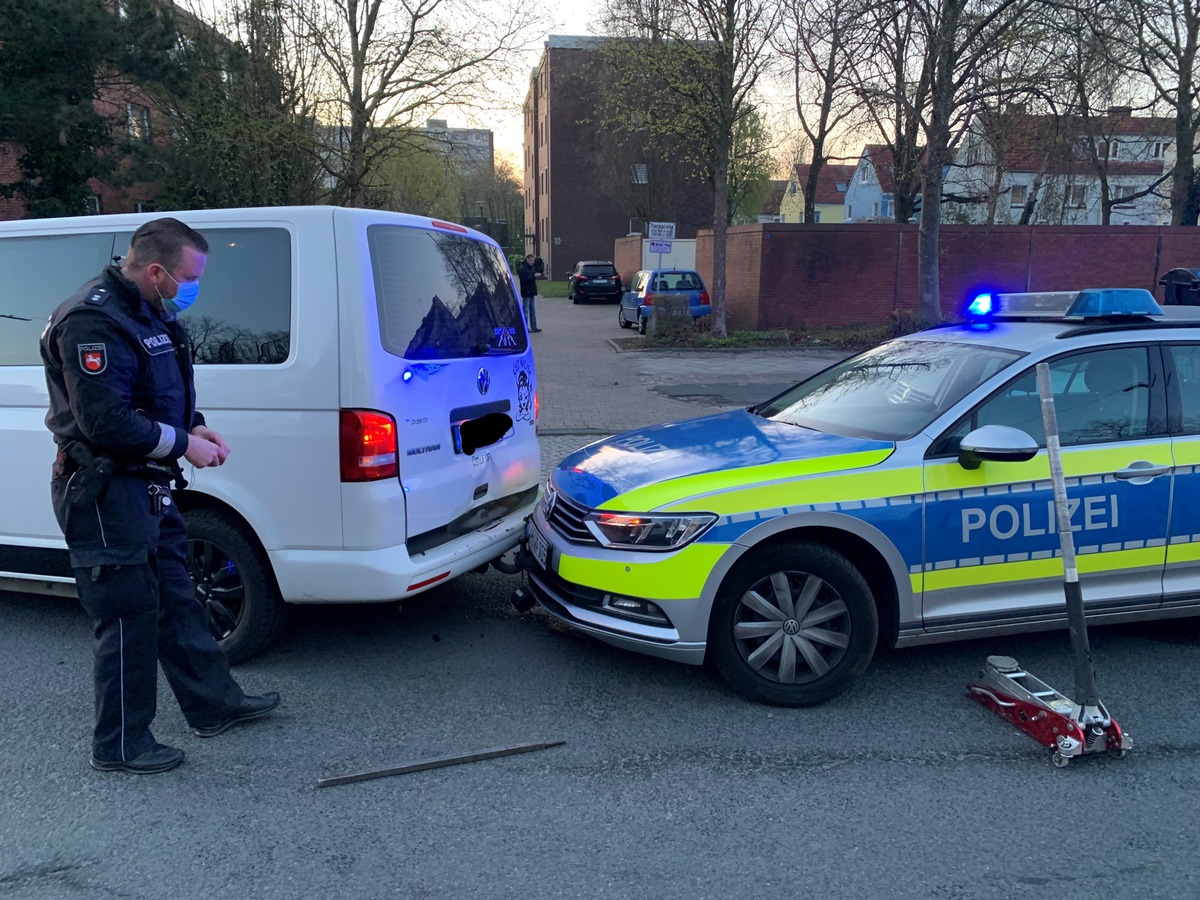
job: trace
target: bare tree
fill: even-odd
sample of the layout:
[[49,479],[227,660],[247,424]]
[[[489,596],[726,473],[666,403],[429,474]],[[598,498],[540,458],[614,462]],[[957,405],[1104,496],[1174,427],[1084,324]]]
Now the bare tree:
[[812,223],[816,220],[816,195],[821,171],[826,164],[842,160],[831,152],[837,136],[862,124],[863,110],[853,77],[854,62],[868,46],[867,21],[857,0],[784,0],[781,26],[772,37],[771,45],[789,64],[794,108],[807,143],[809,170],[803,189],[805,222]]
[[860,91],[869,102],[882,133],[891,140],[896,163],[897,221],[904,221],[903,189],[910,188],[912,177],[920,184],[921,199],[918,250],[919,316],[929,322],[942,319],[939,290],[939,242],[943,176],[953,162],[953,150],[982,99],[996,96],[997,86],[984,78],[987,62],[1042,0],[910,0],[903,4],[879,4],[870,8],[880,37],[877,51],[860,61]]
[[1175,162],[1171,177],[1171,224],[1176,225],[1196,225],[1200,211],[1200,189],[1194,162],[1200,118],[1200,0],[1126,0],[1117,8],[1131,25],[1129,43],[1137,58],[1137,67],[1150,81],[1155,97],[1173,116],[1175,128]]
[[755,89],[771,60],[763,49],[780,21],[781,9],[776,0],[608,0],[606,25],[609,32],[642,38],[642,67],[664,92],[672,96],[677,108],[676,127],[685,129],[694,136],[696,151],[713,186],[713,277],[711,286],[713,333],[723,337],[727,332],[725,301],[726,275],[726,241],[729,218],[730,170],[735,161],[734,140],[743,122],[755,111]]
[[422,119],[446,107],[478,108],[489,100],[489,85],[507,83],[510,67],[518,63],[518,51],[542,30],[541,16],[513,0],[289,0],[301,26],[297,36],[310,43],[322,59],[320,118],[336,124],[330,131],[324,164],[334,182],[334,200],[354,206],[366,200],[377,167],[407,142]]

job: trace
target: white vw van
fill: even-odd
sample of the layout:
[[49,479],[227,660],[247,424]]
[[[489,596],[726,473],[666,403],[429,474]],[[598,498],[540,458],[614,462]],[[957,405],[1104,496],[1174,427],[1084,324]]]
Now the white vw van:
[[[204,234],[211,248],[198,302],[185,314],[193,346],[199,407],[233,450],[224,467],[184,471],[191,485],[175,497],[189,525],[189,565],[213,632],[235,662],[259,652],[280,632],[287,603],[390,601],[407,597],[496,561],[516,544],[537,496],[540,465],[534,361],[511,273],[499,248],[489,237],[454,224],[395,213],[328,207],[193,211],[173,214]],[[43,422],[49,402],[39,352],[39,336],[54,307],[125,252],[134,229],[159,213],[0,222],[0,589],[73,594],[73,572],[50,505],[49,481],[55,446]],[[484,418],[498,440],[481,447],[471,426]]]

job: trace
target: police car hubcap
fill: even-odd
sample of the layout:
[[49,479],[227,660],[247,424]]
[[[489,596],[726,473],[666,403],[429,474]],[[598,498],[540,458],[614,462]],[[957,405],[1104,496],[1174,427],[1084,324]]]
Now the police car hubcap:
[[811,682],[827,674],[844,657],[850,638],[850,613],[839,594],[824,580],[814,575],[798,572],[777,572],[753,585],[741,598],[735,615],[734,636],[744,661],[761,676],[783,684]]

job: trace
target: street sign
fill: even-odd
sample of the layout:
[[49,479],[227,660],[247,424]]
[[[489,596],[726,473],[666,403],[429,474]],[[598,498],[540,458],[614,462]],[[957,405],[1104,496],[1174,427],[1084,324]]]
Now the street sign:
[[665,241],[651,240],[649,244],[649,249],[651,253],[664,254],[671,253],[672,245],[670,241]]
[[674,240],[676,226],[674,222],[648,222],[648,236],[651,241],[669,241]]

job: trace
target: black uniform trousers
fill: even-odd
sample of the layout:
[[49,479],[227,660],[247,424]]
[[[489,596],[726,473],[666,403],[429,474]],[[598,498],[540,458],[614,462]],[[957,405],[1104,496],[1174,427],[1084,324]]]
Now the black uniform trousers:
[[150,485],[166,487],[146,475],[121,472],[112,477],[98,498],[86,507],[66,504],[67,476],[52,479],[53,506],[69,549],[80,601],[94,622],[94,677],[96,714],[92,756],[103,761],[130,761],[156,744],[149,727],[156,713],[158,667],[159,663],[191,727],[213,726],[229,718],[246,696],[230,674],[228,661],[209,631],[186,566],[186,526],[175,504],[154,510]]

